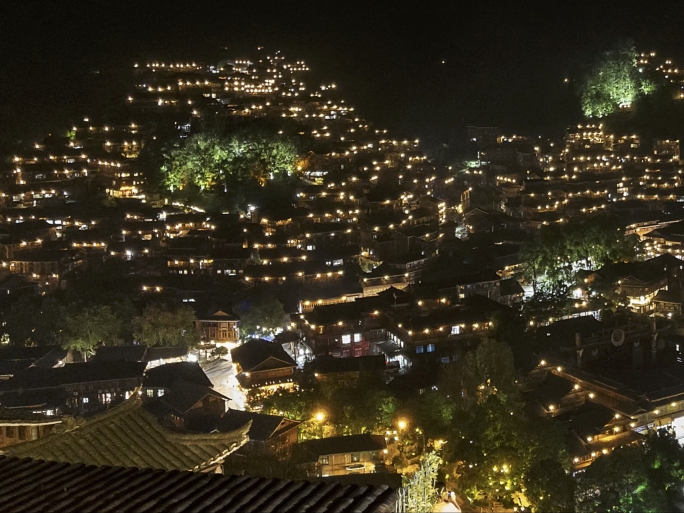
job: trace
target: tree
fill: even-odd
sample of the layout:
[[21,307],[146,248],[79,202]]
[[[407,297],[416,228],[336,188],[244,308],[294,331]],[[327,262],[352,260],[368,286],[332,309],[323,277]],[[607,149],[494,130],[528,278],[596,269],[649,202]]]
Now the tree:
[[631,261],[636,255],[636,241],[633,236],[626,237],[617,218],[609,216],[597,216],[585,219],[572,219],[569,223],[543,226],[536,235],[528,240],[521,249],[521,259],[524,265],[526,278],[531,281],[536,295],[542,292],[558,297],[564,297],[577,272],[582,269],[594,269],[609,262]]
[[200,190],[209,188],[216,184],[225,173],[228,166],[228,149],[225,139],[213,134],[197,134],[190,137],[183,142],[178,142],[165,154],[164,163],[161,169],[164,175],[163,184],[172,191],[181,190],[191,185],[197,186]]
[[277,175],[291,175],[295,170],[297,155],[296,147],[290,140],[275,136],[264,130],[244,130],[232,136],[228,141],[230,167],[231,173],[243,180],[249,178],[256,180],[261,186]]
[[681,484],[684,479],[684,449],[679,444],[673,432],[663,429],[649,434],[644,444],[619,447],[608,455],[600,457],[578,478],[575,499],[577,513],[600,511],[627,512],[656,512],[677,510],[683,498]]
[[406,480],[404,485],[399,494],[399,499],[403,507],[397,509],[410,513],[420,513],[433,511],[433,506],[438,502],[438,491],[435,486],[438,471],[441,460],[435,453],[431,452],[425,455],[419,468],[410,479]]
[[382,432],[391,428],[398,405],[397,400],[379,385],[362,379],[355,384],[343,386],[336,383],[325,384],[321,389],[316,403],[328,409],[328,417],[327,421],[335,426],[338,433],[344,435],[359,434],[367,432],[373,433]]
[[524,413],[524,405],[509,400],[505,402],[495,394],[459,416],[457,428],[449,439],[444,457],[448,464],[449,473],[455,480],[456,485],[470,501],[482,503],[501,500],[506,506],[520,505],[520,498],[525,495],[525,479],[535,463],[544,459],[553,459],[563,465],[568,463],[564,443],[564,433],[543,419],[529,420]]
[[616,112],[623,108],[630,108],[639,96],[650,94],[655,90],[654,82],[644,77],[637,65],[637,53],[633,42],[621,42],[611,49],[602,53],[586,77],[579,91],[581,99],[582,110],[587,117],[602,117]]
[[85,360],[94,353],[94,349],[100,344],[118,344],[123,322],[114,312],[110,306],[100,306],[87,307],[74,314],[67,315],[62,336],[62,346],[66,349],[73,349],[81,352]]
[[552,459],[543,459],[533,463],[524,478],[525,488],[525,495],[532,506],[533,512],[548,513],[565,513],[574,511],[574,481],[571,475],[564,470],[559,461]]
[[413,416],[416,420],[417,425],[423,428],[427,437],[433,439],[443,439],[448,437],[451,433],[456,415],[456,405],[452,398],[447,398],[445,394],[435,390],[426,390],[425,392],[408,403],[405,408],[413,412]]
[[263,185],[278,175],[288,176],[294,172],[297,155],[296,146],[288,139],[260,130],[242,130],[228,138],[212,133],[198,133],[181,142],[177,142],[164,154],[164,162],[161,168],[164,186],[171,191],[182,190],[191,186],[203,191],[214,191],[227,192],[230,188],[251,182]]
[[477,349],[466,354],[463,365],[462,374],[463,393],[465,397],[476,398],[478,402],[483,402],[491,395],[499,393],[502,399],[509,395],[514,393],[515,386],[514,381],[514,375],[515,371],[513,354],[509,346],[505,343],[487,337],[478,345]]
[[133,336],[136,341],[151,346],[169,346],[192,347],[198,345],[200,340],[200,335],[195,326],[196,317],[193,309],[185,305],[171,311],[164,306],[159,304],[153,304],[146,307],[141,315],[133,318]]
[[282,303],[272,296],[268,296],[263,294],[259,294],[246,299],[238,303],[233,307],[233,311],[240,319],[241,333],[244,338],[266,335],[273,335],[277,330],[282,328],[285,315]]
[[48,345],[55,344],[58,340],[59,334],[63,326],[66,315],[66,308],[55,298],[48,296],[44,298],[31,295],[23,295],[9,309],[4,317],[5,325],[4,329],[8,335],[11,343],[15,345]]

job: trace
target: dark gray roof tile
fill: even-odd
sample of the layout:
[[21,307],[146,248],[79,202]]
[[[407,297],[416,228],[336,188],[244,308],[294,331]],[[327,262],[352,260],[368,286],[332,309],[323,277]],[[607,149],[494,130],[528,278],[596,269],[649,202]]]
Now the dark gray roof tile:
[[204,511],[208,513],[249,512],[328,512],[389,513],[396,510],[396,490],[385,485],[376,486],[344,484],[333,482],[309,482],[241,476],[225,476],[217,474],[72,464],[0,456],[0,503],[3,511],[8,513],[89,511],[127,513],[143,511],[148,513]]

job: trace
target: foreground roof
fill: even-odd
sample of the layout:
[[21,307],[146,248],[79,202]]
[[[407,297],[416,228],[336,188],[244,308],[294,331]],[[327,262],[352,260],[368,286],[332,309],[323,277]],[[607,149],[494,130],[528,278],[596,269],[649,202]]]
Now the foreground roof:
[[345,485],[334,482],[310,482],[260,478],[245,476],[225,476],[218,474],[100,466],[90,466],[6,457],[0,457],[0,503],[3,511],[8,513],[89,511],[126,513],[144,511],[148,513],[211,511],[217,513],[240,512],[330,512],[387,513],[395,511],[396,490],[384,485],[373,486]]
[[78,424],[65,425],[64,431],[33,441],[13,445],[3,449],[5,455],[62,462],[173,470],[201,470],[214,466],[247,442],[248,424],[229,432],[214,434],[189,434],[172,431],[162,426],[152,414],[144,408],[137,393],[132,398],[107,412],[88,419]]

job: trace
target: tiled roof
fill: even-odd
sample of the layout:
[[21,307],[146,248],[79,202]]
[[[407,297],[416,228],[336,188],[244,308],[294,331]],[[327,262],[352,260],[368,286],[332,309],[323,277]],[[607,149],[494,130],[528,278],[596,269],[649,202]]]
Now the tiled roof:
[[164,347],[154,346],[148,348],[143,361],[148,362],[163,359],[182,358],[188,355],[188,347]]
[[523,294],[524,290],[520,284],[517,280],[512,278],[513,279],[509,279],[501,280],[500,285],[500,295],[505,296],[517,294]]
[[139,362],[143,361],[148,348],[146,345],[127,345],[125,346],[105,346],[98,348],[91,360],[93,362],[103,362],[120,361]]
[[174,512],[179,513],[202,511],[218,513],[239,512],[327,512],[390,513],[396,511],[396,490],[384,485],[345,485],[334,482],[312,482],[259,478],[247,476],[227,476],[210,473],[197,473],[102,466],[98,467],[4,457],[0,457],[0,503],[5,513],[96,511],[100,513],[130,513],[143,511],[150,513]]
[[297,444],[297,449],[302,457],[306,461],[317,461],[319,457],[324,455],[343,454],[355,452],[370,451],[378,451],[383,450],[387,447],[385,437],[381,435],[376,435],[365,433],[354,435],[333,437],[310,440]]
[[143,387],[158,387],[171,388],[174,382],[181,379],[185,381],[206,387],[213,387],[212,383],[206,375],[198,363],[192,362],[177,362],[163,365],[150,369],[146,372],[143,381]]
[[243,371],[252,371],[271,358],[278,362],[277,367],[296,367],[296,362],[288,355],[280,344],[271,342],[261,339],[251,339],[251,340],[231,350],[232,361],[239,363]]
[[238,319],[234,316],[227,313],[221,310],[217,310],[212,314],[200,320],[205,321],[237,321]]
[[0,386],[1,390],[36,389],[58,387],[66,385],[93,382],[128,379],[141,379],[146,366],[144,363],[120,361],[114,362],[93,362],[68,364],[62,367],[52,368],[43,368],[33,367],[22,370]]
[[212,396],[227,402],[229,398],[213,390],[212,388],[187,381],[183,379],[179,379],[173,383],[169,392],[163,395],[159,401],[176,413],[182,415],[186,413],[194,406],[208,396]]
[[227,431],[231,431],[244,424],[251,421],[251,425],[248,435],[250,440],[265,441],[270,439],[292,429],[296,429],[302,422],[289,419],[279,416],[229,409],[217,423],[217,429],[222,432]]
[[249,424],[231,432],[212,434],[190,434],[175,432],[163,427],[154,416],[143,407],[139,397],[136,393],[131,399],[105,413],[70,426],[66,425],[64,431],[37,440],[14,445],[4,449],[4,453],[10,456],[25,457],[63,462],[174,470],[200,470],[213,465],[245,443]]

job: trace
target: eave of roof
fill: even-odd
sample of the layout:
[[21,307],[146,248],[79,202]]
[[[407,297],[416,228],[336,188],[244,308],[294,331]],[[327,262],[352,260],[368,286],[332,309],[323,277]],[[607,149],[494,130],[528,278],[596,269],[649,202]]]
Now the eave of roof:
[[174,432],[162,426],[156,418],[142,406],[142,401],[137,393],[129,400],[105,413],[70,426],[65,426],[65,430],[37,440],[14,445],[3,449],[6,455],[64,462],[173,470],[201,470],[218,464],[226,456],[246,443],[249,424],[231,432],[215,434],[189,434]]

